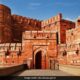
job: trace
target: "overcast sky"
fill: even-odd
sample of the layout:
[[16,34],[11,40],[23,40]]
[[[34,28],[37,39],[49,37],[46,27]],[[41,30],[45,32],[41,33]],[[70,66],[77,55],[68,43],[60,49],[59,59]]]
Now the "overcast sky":
[[9,7],[11,8],[12,12],[12,14],[16,14],[28,17],[34,18],[35,20],[35,18],[38,19],[42,20],[47,19],[58,14],[58,13],[62,13],[64,18],[67,19],[75,20],[79,15],[80,17],[80,0],[0,0],[0,4],[4,4]]

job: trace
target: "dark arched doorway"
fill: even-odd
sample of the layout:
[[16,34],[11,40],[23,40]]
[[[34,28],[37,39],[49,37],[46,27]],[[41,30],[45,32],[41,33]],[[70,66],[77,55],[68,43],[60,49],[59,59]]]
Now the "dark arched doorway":
[[35,58],[35,69],[41,69],[41,65],[42,55],[42,51],[40,51],[36,53]]

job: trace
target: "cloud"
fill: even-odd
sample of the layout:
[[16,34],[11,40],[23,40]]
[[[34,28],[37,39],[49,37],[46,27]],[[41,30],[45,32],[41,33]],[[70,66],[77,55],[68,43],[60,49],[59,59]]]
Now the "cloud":
[[56,2],[55,5],[64,6],[72,6],[76,5],[76,3],[66,2]]
[[69,18],[68,17],[64,19],[67,19],[65,20],[75,21],[75,19]]
[[40,6],[42,4],[40,3],[30,3],[29,6]]
[[36,3],[32,2],[34,3],[29,3],[28,6],[29,9],[35,9],[40,7],[41,5],[41,3],[35,2]]

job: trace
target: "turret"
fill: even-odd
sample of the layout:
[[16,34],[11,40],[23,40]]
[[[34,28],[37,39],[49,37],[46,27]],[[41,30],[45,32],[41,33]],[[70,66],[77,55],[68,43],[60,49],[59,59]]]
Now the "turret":
[[11,12],[10,8],[7,7],[7,6],[0,4],[0,43],[11,42],[12,31],[11,30]]

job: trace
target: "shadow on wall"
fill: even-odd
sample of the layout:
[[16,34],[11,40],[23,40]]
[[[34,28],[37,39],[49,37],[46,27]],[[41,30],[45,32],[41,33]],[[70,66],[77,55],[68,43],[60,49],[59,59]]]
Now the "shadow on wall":
[[26,64],[24,64],[24,70],[29,69],[28,65]]
[[29,66],[27,64],[23,64],[23,69],[15,72],[10,75],[11,76],[18,76],[19,75],[26,70],[29,70]]
[[29,70],[30,69],[27,64],[23,64],[23,67],[24,69],[16,72],[10,75],[11,76],[18,76],[23,72],[25,72],[25,70]]
[[30,68],[26,65],[28,64],[20,64],[22,65],[10,66],[12,67],[1,68],[0,71],[0,76],[11,76],[15,74],[29,69]]

